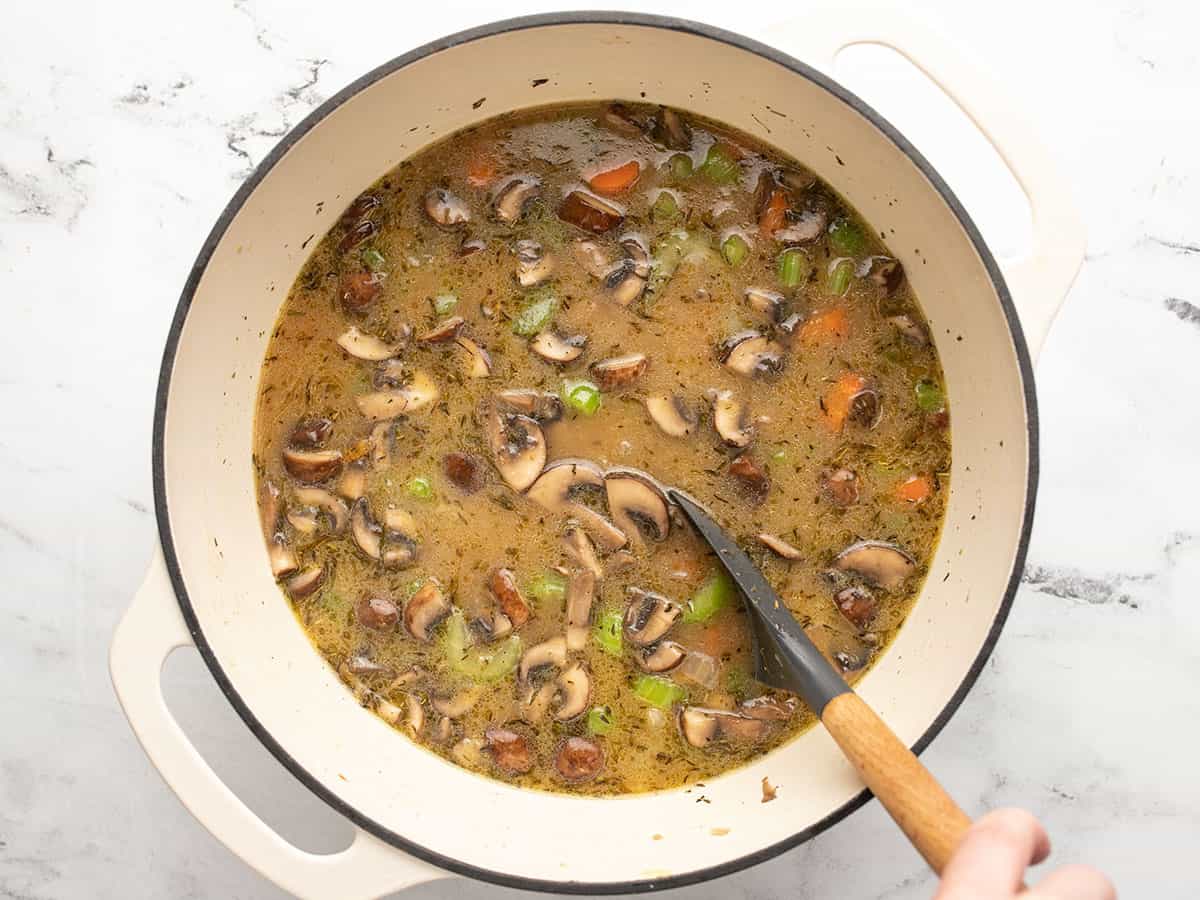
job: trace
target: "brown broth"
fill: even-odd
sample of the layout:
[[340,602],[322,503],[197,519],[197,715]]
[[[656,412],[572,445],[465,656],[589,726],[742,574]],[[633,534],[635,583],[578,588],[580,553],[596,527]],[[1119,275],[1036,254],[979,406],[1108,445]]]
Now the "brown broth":
[[[290,601],[314,645],[364,701],[411,735],[410,702],[425,720],[415,738],[435,752],[523,786],[590,793],[633,792],[672,787],[715,776],[793,737],[813,721],[803,706],[754,741],[726,740],[698,749],[680,738],[674,709],[655,711],[630,687],[642,674],[627,643],[622,656],[611,655],[590,634],[584,650],[570,654],[592,675],[589,707],[608,706],[612,730],[592,737],[606,758],[599,776],[575,785],[555,771],[555,753],[567,736],[589,736],[589,718],[524,724],[515,674],[486,683],[475,706],[441,733],[432,699],[471,686],[446,663],[447,623],[421,644],[400,625],[380,632],[360,625],[354,608],[364,596],[385,597],[400,608],[421,582],[435,578],[467,619],[492,614],[488,575],[499,566],[513,570],[535,612],[516,632],[523,651],[565,631],[563,601],[532,599],[529,585],[554,567],[571,565],[560,541],[565,522],[505,485],[494,468],[479,414],[498,390],[523,387],[559,394],[565,379],[587,379],[590,362],[636,352],[651,360],[645,373],[625,389],[606,392],[595,416],[568,413],[544,429],[550,460],[581,456],[604,467],[633,466],[699,497],[751,553],[818,645],[856,678],[894,636],[919,592],[943,519],[950,455],[941,369],[916,300],[905,281],[887,287],[871,277],[889,256],[883,243],[832,190],[778,151],[715,123],[690,119],[692,177],[672,176],[674,151],[605,124],[605,105],[547,108],[493,119],[416,154],[363,193],[379,204],[358,203],[316,246],[283,306],[263,364],[255,430],[255,469],[261,484],[279,487],[284,516],[264,523],[304,566],[323,568],[319,589]],[[420,528],[418,556],[410,567],[386,567],[362,553],[349,530],[302,532],[312,522],[280,457],[298,420],[325,416],[334,426],[323,447],[369,462],[374,424],[360,412],[355,398],[370,391],[378,363],[352,358],[335,341],[350,327],[399,343],[409,326],[420,335],[449,314],[465,318],[464,334],[487,349],[493,366],[489,378],[468,377],[468,356],[453,343],[408,342],[397,358],[428,375],[441,393],[436,405],[396,418],[386,463],[371,463],[364,492],[376,521],[391,507],[410,512]],[[847,221],[859,239],[846,295],[832,293],[828,273],[837,255],[827,228],[802,247],[812,271],[798,287],[781,287],[778,261],[785,244],[759,232],[754,191],[761,173],[783,170],[810,187],[790,190],[789,209],[824,212],[829,222]],[[657,591],[684,605],[714,570],[714,562],[687,528],[676,521],[665,541],[648,545],[599,581],[591,619],[626,609],[628,587]],[[745,617],[735,601],[707,623],[677,623],[667,636],[691,651],[708,652],[720,665],[713,688],[688,683],[686,704],[728,709],[769,691],[751,678]],[[560,199],[586,176],[632,160],[642,163],[638,183],[615,199],[627,212],[621,227],[592,236],[556,216]],[[623,308],[574,255],[574,242],[589,237],[615,262],[623,257],[618,238],[632,232],[641,235],[656,260],[645,295]],[[760,500],[729,473],[732,451],[715,431],[705,389],[732,390],[756,418],[754,442],[745,453],[769,475],[770,487]],[[892,592],[830,569],[837,553],[859,540],[881,540],[901,546],[916,562],[914,573]],[[559,301],[554,326],[562,335],[587,334],[585,353],[567,365],[550,364],[535,356],[512,325],[527,304],[552,295]],[[729,371],[717,357],[721,341],[748,328],[772,335],[787,348],[782,372],[751,378]],[[774,290],[805,321],[834,306],[845,314],[849,332],[805,340],[744,302],[747,286]],[[849,372],[868,379],[882,402],[878,424],[829,428],[823,402],[832,385]],[[487,727],[517,723],[535,762],[528,774],[506,774],[480,745]],[[490,197],[516,173],[541,178],[541,194],[514,225],[495,221]],[[646,397],[678,394],[700,418],[687,438],[668,437],[650,420]],[[552,280],[525,289],[516,282],[515,243],[534,239],[557,261]],[[458,228],[436,227],[422,209],[432,187],[446,188],[469,207],[471,222]],[[348,311],[341,300],[345,276],[379,267],[382,290],[363,311]],[[856,584],[874,595],[878,613],[860,628],[835,607],[834,591]],[[443,457],[455,451],[481,460],[482,488],[467,494],[446,477]],[[740,152],[731,184],[713,184],[702,163],[715,140]],[[840,468],[856,473],[858,502],[839,507],[820,486],[821,473]],[[780,536],[801,552],[799,561],[784,560],[754,539],[760,531]],[[684,212],[672,222],[651,212],[663,188],[675,191]],[[721,244],[732,228],[750,249],[737,267],[722,257]],[[927,479],[932,491],[918,503],[898,497],[899,486],[913,475]],[[347,672],[350,657],[368,657],[385,671],[372,676]],[[346,234],[369,219],[375,233],[349,249]],[[468,183],[471,166],[499,173],[487,186]],[[665,278],[673,243],[692,255]],[[454,310],[437,315],[433,298],[455,295]],[[479,253],[459,254],[466,239],[485,242]],[[413,495],[413,478],[426,479],[429,498]],[[487,645],[480,636],[475,650],[494,653],[509,637]],[[635,106],[633,116],[649,122],[656,110]]]

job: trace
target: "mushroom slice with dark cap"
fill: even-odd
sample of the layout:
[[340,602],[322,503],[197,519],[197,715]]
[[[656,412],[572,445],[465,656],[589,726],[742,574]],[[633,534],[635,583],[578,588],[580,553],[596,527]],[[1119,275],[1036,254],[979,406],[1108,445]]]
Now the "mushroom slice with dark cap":
[[605,472],[605,486],[609,511],[615,525],[630,536],[640,534],[640,526],[644,526],[654,540],[661,541],[668,536],[670,525],[669,507],[663,490],[645,473],[632,469],[614,468]]
[[561,220],[587,231],[595,233],[603,233],[619,226],[624,220],[624,212],[621,207],[583,190],[575,190],[567,194],[558,208],[558,216]]
[[726,368],[744,377],[753,378],[770,373],[777,373],[782,369],[784,349],[781,345],[756,331],[746,331],[734,335],[726,340],[721,347],[720,357]]
[[388,342],[376,336],[363,332],[356,326],[352,326],[337,338],[337,343],[347,354],[358,359],[370,361],[381,361],[393,357],[403,349],[403,343]]
[[591,678],[585,667],[579,663],[575,663],[560,673],[555,682],[560,703],[554,714],[554,718],[562,723],[576,718],[587,711],[591,694]]
[[566,640],[567,650],[580,651],[585,649],[588,643],[588,628],[591,618],[591,612],[595,591],[596,576],[592,571],[573,572],[569,577],[566,596]]
[[604,487],[604,472],[594,463],[585,459],[565,458],[550,463],[527,492],[528,497],[549,511],[568,515],[578,521],[601,547],[608,551],[617,550],[626,544],[628,538],[623,531],[598,513],[572,498],[572,492],[581,487]]
[[681,615],[683,611],[681,606],[663,595],[654,592],[632,587],[627,590],[632,598],[624,616],[624,631],[626,636],[635,646],[644,647],[654,644],[665,636]]
[[360,551],[370,559],[379,560],[382,554],[383,529],[372,517],[366,497],[362,497],[354,503],[350,513],[350,524],[351,534]]
[[518,666],[518,678],[523,683],[528,680],[530,673],[545,667],[561,668],[566,665],[567,654],[566,638],[560,635],[546,640],[529,648],[522,656]]
[[669,149],[679,151],[685,151],[691,149],[692,137],[690,129],[677,112],[669,107],[661,106],[656,114],[650,135],[655,142]]
[[820,209],[810,209],[799,212],[788,225],[774,232],[774,238],[783,243],[791,245],[805,244],[816,240],[824,234],[828,221],[827,213]]
[[509,728],[493,727],[486,728],[484,735],[485,747],[490,754],[497,767],[508,774],[522,774],[531,770],[535,760],[526,737]]
[[347,524],[349,513],[345,502],[333,494],[321,488],[311,487],[295,488],[293,495],[296,502],[303,507],[312,507],[326,514],[329,520],[330,529],[334,532],[341,532]]
[[602,391],[610,391],[625,387],[637,380],[648,369],[649,359],[642,353],[632,353],[623,356],[610,358],[593,362],[589,367],[589,372]]
[[848,405],[847,420],[865,429],[872,429],[879,423],[882,413],[882,403],[878,392],[872,384],[868,383],[850,397]]
[[796,712],[798,705],[795,697],[782,698],[771,695],[764,695],[745,700],[739,706],[737,711],[749,717],[766,721],[786,721]]
[[365,459],[359,459],[348,465],[343,471],[336,486],[337,494],[349,501],[354,501],[361,497],[366,492],[367,465]]
[[484,689],[480,686],[472,686],[459,691],[449,696],[435,696],[431,702],[433,707],[439,714],[451,719],[458,719],[470,712],[482,697]]
[[848,620],[861,629],[869,625],[877,610],[877,601],[874,595],[866,588],[856,585],[850,585],[838,591],[834,597],[834,602],[838,609]]
[[467,205],[459,198],[444,188],[434,188],[427,192],[423,200],[423,208],[427,216],[440,227],[451,228],[463,225],[470,221],[471,216]]
[[400,613],[395,603],[386,598],[367,594],[361,597],[354,607],[355,619],[363,627],[374,631],[385,632],[393,630],[400,619]]
[[473,455],[457,451],[453,451],[443,456],[443,469],[448,479],[457,487],[466,494],[471,494],[478,490],[482,484],[481,462]]
[[454,340],[462,329],[466,320],[461,316],[453,316],[445,319],[436,324],[433,328],[423,333],[416,338],[420,343],[441,343]]
[[555,767],[561,777],[569,783],[576,784],[590,780],[596,777],[604,767],[604,753],[599,744],[590,739],[571,735],[563,741],[555,755]]
[[413,373],[407,384],[399,388],[361,395],[356,398],[356,404],[363,415],[372,420],[383,420],[418,411],[434,404],[438,399],[440,394],[434,382],[423,372],[419,370]]
[[756,535],[759,542],[765,546],[777,555],[785,559],[792,560],[797,560],[803,557],[800,550],[776,535],[764,532],[762,532]]
[[384,541],[381,558],[386,567],[403,568],[417,560],[419,533],[414,517],[406,511],[395,508],[388,508],[384,514]]
[[611,260],[594,241],[586,239],[577,239],[573,245],[573,253],[580,266],[590,275],[596,278],[604,278],[613,268]]
[[406,630],[416,639],[423,642],[430,642],[432,629],[450,613],[451,609],[450,601],[436,581],[431,578],[419,588],[406,603],[404,608],[403,619]]
[[503,614],[510,620],[513,627],[519,628],[527,622],[531,615],[530,605],[519,589],[515,576],[511,570],[504,568],[493,571],[488,582],[489,589],[497,601]]
[[467,372],[468,376],[474,378],[484,378],[490,376],[492,369],[492,363],[490,355],[485,348],[472,339],[460,335],[454,339],[456,347],[459,347],[467,356],[468,361]]
[[331,437],[333,429],[333,422],[328,418],[311,416],[299,420],[293,428],[289,436],[289,444],[294,447],[306,449],[318,449]]
[[753,426],[750,421],[745,404],[736,397],[732,391],[710,389],[705,393],[713,408],[713,422],[716,430],[726,445],[735,448],[745,448],[753,441]]
[[784,296],[774,291],[755,287],[745,288],[744,297],[746,304],[752,309],[768,316],[771,321],[776,322],[781,321],[786,307]]
[[486,430],[494,464],[504,481],[517,492],[524,492],[537,480],[545,465],[547,454],[545,436],[537,421],[527,416],[503,411],[497,404],[493,404],[486,421]]
[[625,253],[625,259],[605,276],[605,286],[614,302],[622,306],[628,306],[641,297],[645,289],[650,272],[650,253],[643,240],[638,235],[629,235],[621,239],[620,245]]
[[763,502],[770,488],[770,480],[763,466],[754,458],[750,452],[745,452],[737,456],[729,465],[728,472],[737,482],[742,491],[756,502]]
[[644,402],[648,413],[656,426],[665,434],[671,437],[680,438],[690,435],[698,422],[698,416],[679,395],[660,395],[646,398]]
[[601,122],[608,127],[628,137],[636,138],[643,136],[646,125],[628,107],[620,103],[612,103],[606,109],[601,118]]
[[553,275],[555,268],[555,260],[552,255],[545,253],[541,244],[532,240],[524,239],[517,242],[516,249],[516,255],[518,264],[516,276],[519,284],[524,287],[531,287],[539,285],[547,280]]
[[559,420],[563,416],[564,408],[561,398],[553,393],[528,389],[510,389],[496,393],[495,398],[505,411],[519,413],[530,417],[541,423],[547,423]]
[[277,579],[283,578],[296,572],[299,566],[297,559],[284,540],[282,535],[276,534],[268,542],[268,553],[272,574]]
[[692,706],[682,708],[678,716],[679,731],[689,744],[698,748],[704,748],[717,741],[726,740],[733,743],[752,743],[762,740],[768,733],[770,726],[766,720],[736,712]]
[[883,287],[888,296],[893,295],[903,282],[905,277],[903,267],[897,259],[881,256],[875,256],[870,261],[869,277],[872,282]]
[[912,556],[895,544],[878,541],[861,541],[848,547],[836,556],[834,564],[837,569],[856,574],[868,582],[888,590],[895,590],[915,571],[916,563]]
[[551,363],[568,363],[574,361],[582,354],[587,341],[587,336],[580,334],[569,336],[563,336],[552,330],[548,329],[540,332],[533,338],[530,344],[530,349],[541,358]]
[[924,346],[928,344],[929,340],[926,330],[908,315],[896,315],[886,319],[906,341],[918,346]]
[[572,524],[564,530],[563,542],[565,551],[572,561],[594,575],[598,579],[602,577],[604,570],[597,556],[594,544],[582,527]]
[[662,640],[657,644],[637,655],[638,664],[646,671],[657,673],[668,671],[679,665],[688,653],[680,644],[670,640]]
[[517,176],[506,182],[497,192],[494,198],[493,207],[497,220],[510,225],[519,220],[524,214],[528,206],[541,193],[541,183],[538,178],[531,176]]
[[305,483],[316,483],[325,481],[335,476],[341,471],[343,464],[343,454],[336,450],[304,450],[286,447],[282,453],[283,466],[293,478]]
[[822,495],[836,506],[845,508],[852,505],[858,501],[859,493],[856,472],[843,467],[836,469],[824,469],[819,476],[818,482]]

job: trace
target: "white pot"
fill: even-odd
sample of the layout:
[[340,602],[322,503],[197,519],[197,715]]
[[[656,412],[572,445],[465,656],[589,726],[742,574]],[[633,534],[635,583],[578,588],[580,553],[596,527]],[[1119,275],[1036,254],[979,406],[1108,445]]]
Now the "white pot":
[[[1030,196],[1034,217],[1034,255],[1006,274],[1018,301],[1026,338],[1001,273],[968,217],[937,174],[894,129],[844,89],[789,56],[741,37],[691,23],[622,13],[553,15],[504,22],[443,39],[383,65],[331,99],[284,138],[236,195],[215,226],[186,284],[165,351],[155,420],[153,466],[161,552],[114,638],[110,667],[121,703],[148,755],[189,809],[230,849],[279,885],[306,897],[366,898],[455,873],[524,888],[606,893],[673,887],[728,873],[798,845],[865,802],[861,783],[819,726],[750,765],[708,782],[701,792],[677,790],[613,798],[586,798],[522,790],[470,773],[417,746],[360,707],[308,641],[270,575],[257,517],[250,460],[257,376],[279,304],[304,261],[310,236],[323,234],[364,186],[429,142],[499,112],[565,101],[646,97],[725,122],[794,154],[845,194],[901,258],[938,339],[952,406],[953,469],[945,530],[924,590],[900,636],[859,685],[859,691],[907,743],[919,750],[930,741],[965,696],[995,641],[1015,591],[1031,523],[1036,475],[1036,418],[1028,342],[1038,345],[1082,258],[1083,232],[1045,158],[992,95],[990,84],[896,14],[847,15],[811,16],[776,38],[818,64],[849,43],[867,40],[899,48],[1005,140],[992,140]],[[160,664],[172,648],[194,642],[225,694],[255,734],[304,783],[359,827],[352,847],[331,857],[308,854],[285,843],[250,812],[200,759],[168,712],[159,685]],[[763,776],[781,789],[775,803],[760,803]]]

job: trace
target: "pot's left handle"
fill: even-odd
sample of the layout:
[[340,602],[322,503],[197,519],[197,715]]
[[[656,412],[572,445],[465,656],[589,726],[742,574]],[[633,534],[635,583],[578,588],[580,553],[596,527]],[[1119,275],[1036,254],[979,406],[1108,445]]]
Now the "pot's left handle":
[[182,616],[158,546],[143,584],[116,629],[110,650],[110,672],[118,699],[138,739],[158,771],[188,810],[223,844],[267,878],[300,898],[370,899],[416,884],[446,877],[450,874],[409,856],[356,828],[353,842],[346,850],[325,856],[296,849],[257,817],[225,784],[198,753],[168,709],[161,690],[161,670],[166,657],[176,648],[194,644]]

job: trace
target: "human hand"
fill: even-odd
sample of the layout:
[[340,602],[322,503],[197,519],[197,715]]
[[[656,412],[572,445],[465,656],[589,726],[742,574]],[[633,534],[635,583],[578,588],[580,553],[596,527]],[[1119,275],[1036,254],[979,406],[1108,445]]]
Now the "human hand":
[[1050,854],[1050,843],[1045,829],[1029,812],[1018,809],[1002,809],[991,812],[974,823],[946,867],[934,900],[1078,900],[1116,900],[1115,889],[1107,877],[1093,868],[1077,865],[1059,867],[1031,888],[1023,885],[1026,867],[1042,862]]

